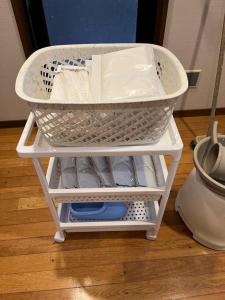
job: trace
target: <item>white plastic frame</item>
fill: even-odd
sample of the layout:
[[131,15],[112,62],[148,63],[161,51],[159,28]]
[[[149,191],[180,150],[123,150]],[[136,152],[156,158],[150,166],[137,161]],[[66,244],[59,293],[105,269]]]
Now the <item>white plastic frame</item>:
[[[57,231],[54,238],[58,242],[63,242],[65,238],[65,232],[103,231],[145,230],[147,239],[155,239],[157,236],[170,192],[182,151],[183,145],[173,117],[171,119],[167,131],[163,136],[158,143],[149,145],[128,146],[100,147],[54,147],[49,145],[38,130],[33,145],[26,146],[35,122],[33,113],[30,113],[29,117],[17,146],[17,152],[20,157],[28,157],[32,159],[48,205],[50,209]],[[156,153],[157,166],[161,171],[162,179],[160,187],[152,188],[140,187],[112,188],[58,189],[54,189],[50,188],[49,184],[54,172],[53,168],[54,162],[54,157],[75,156],[105,156],[138,155],[152,155]],[[156,195],[161,196],[160,203],[152,197],[153,205],[146,207],[150,216],[155,216],[143,221],[109,221],[87,222],[61,222],[61,218],[64,213],[62,203],[69,202],[65,199],[69,197],[93,195],[99,195],[138,195]],[[47,174],[45,175],[40,162],[40,157],[51,157],[50,160]],[[163,155],[172,155],[172,161],[168,172]],[[58,209],[55,206],[54,201],[59,202]]]

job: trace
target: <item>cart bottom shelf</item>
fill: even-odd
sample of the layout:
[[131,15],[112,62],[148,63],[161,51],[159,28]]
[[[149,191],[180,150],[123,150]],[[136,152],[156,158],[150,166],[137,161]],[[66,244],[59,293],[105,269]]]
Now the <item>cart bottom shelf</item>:
[[59,217],[60,221],[60,230],[67,232],[84,232],[107,231],[124,231],[131,230],[129,231],[139,230],[143,230],[147,231],[147,238],[152,239],[156,239],[156,220],[159,206],[158,205],[158,201],[150,201],[146,202],[142,201],[136,201],[132,202],[128,202],[128,211],[125,217],[119,220],[115,221],[76,221],[70,222],[68,204],[64,203],[59,205],[58,210]]

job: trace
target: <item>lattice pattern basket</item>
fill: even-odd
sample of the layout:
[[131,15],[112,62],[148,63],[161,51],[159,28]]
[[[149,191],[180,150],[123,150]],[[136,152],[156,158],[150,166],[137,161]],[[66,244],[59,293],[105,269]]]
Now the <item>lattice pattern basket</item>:
[[185,92],[188,86],[186,74],[181,64],[175,56],[168,50],[160,46],[152,45],[155,57],[157,73],[167,95],[159,97],[144,97],[124,100],[124,103],[89,103],[76,104],[76,99],[72,102],[63,100],[56,103],[49,99],[57,66],[61,64],[80,65],[84,64],[86,59],[90,59],[92,55],[105,53],[137,46],[141,44],[99,44],[97,45],[73,45],[53,46],[41,49],[32,54],[23,65],[18,75],[16,82],[16,92],[22,99],[28,102],[35,116],[37,124],[41,132],[45,137],[50,145],[57,146],[84,146],[107,145],[126,145],[154,143],[158,141],[165,131],[174,108],[177,98]]

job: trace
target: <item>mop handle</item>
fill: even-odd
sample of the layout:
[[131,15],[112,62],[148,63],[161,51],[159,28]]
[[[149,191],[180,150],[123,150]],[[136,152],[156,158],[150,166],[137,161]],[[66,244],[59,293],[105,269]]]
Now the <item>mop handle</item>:
[[223,65],[224,56],[225,46],[225,16],[224,14],[223,22],[223,26],[221,39],[219,56],[218,60],[217,71],[216,76],[214,89],[213,96],[211,111],[207,136],[212,136],[213,126],[215,119],[215,115],[218,97],[219,88]]

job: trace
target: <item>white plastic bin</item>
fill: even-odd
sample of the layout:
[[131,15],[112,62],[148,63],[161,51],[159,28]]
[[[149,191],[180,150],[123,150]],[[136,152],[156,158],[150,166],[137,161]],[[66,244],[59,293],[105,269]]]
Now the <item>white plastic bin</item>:
[[[193,238],[202,244],[210,248],[217,250],[225,250],[225,229],[224,231],[225,223],[225,183],[217,181],[210,177],[202,168],[202,162],[210,137],[206,137],[197,144],[194,150],[194,161],[196,168],[193,169],[178,194],[176,200],[176,208],[184,222],[193,234]],[[221,135],[218,137],[218,141],[223,145],[225,145],[225,136]]]
[[53,83],[54,74],[58,65],[61,64],[82,65],[85,59],[90,59],[92,55],[105,53],[133,47],[141,44],[99,44],[97,45],[68,45],[47,47],[37,51],[30,56],[24,64],[19,72],[16,82],[16,92],[23,100],[27,101],[35,116],[36,121],[41,132],[52,146],[67,146],[124,145],[156,143],[166,130],[177,99],[181,95],[185,92],[188,86],[186,73],[178,59],[168,50],[160,46],[152,45],[156,62],[157,73],[160,79],[166,94],[165,96],[155,97],[146,97],[129,99],[125,99],[123,103],[91,103],[77,103],[75,98],[73,103],[64,101],[55,103],[49,99]]

